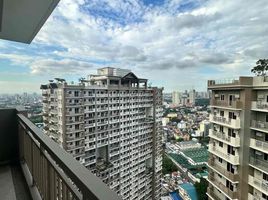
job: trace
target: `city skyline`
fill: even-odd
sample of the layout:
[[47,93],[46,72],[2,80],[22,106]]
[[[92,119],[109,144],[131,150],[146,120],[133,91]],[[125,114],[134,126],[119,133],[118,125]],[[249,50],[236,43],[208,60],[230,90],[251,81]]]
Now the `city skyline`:
[[40,92],[39,86],[48,80],[58,77],[64,77],[69,81],[75,81],[92,73],[98,68],[107,66],[130,69],[141,78],[147,77],[153,85],[163,86],[166,92],[195,88],[200,91],[206,91],[207,80],[212,78],[217,79],[238,75],[250,75],[250,67],[254,65],[257,60],[267,55],[267,36],[265,32],[268,26],[265,22],[268,8],[264,0],[256,2],[250,1],[243,1],[227,2],[222,0],[214,1],[203,0],[189,1],[162,0],[156,1],[126,1],[122,2],[112,1],[86,1],[78,0],[74,1],[66,0],[60,2],[55,11],[49,18],[32,43],[28,45],[0,40],[0,92],[5,93]]

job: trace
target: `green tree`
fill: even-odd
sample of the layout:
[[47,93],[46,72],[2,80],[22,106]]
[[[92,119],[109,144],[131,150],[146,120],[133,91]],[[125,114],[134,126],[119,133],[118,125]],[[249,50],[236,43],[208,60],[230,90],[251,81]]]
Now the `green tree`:
[[184,139],[180,137],[180,138],[175,139],[177,140],[175,141],[180,142],[184,141]]
[[256,62],[256,66],[254,66],[251,70],[251,72],[258,76],[265,76],[268,69],[268,59],[260,59]]
[[198,197],[198,200],[207,200],[208,198],[206,194],[207,190],[208,184],[207,180],[203,178],[201,178],[199,183],[197,182],[193,185],[195,186]]
[[162,166],[163,175],[164,174],[169,174],[173,172],[178,170],[176,165],[165,155],[163,155]]

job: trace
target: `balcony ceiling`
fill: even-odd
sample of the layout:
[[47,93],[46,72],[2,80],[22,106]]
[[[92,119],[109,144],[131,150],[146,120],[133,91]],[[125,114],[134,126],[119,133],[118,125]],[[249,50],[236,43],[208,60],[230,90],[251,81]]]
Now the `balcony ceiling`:
[[59,1],[60,0],[0,0],[0,39],[15,41],[29,44],[34,38],[41,28],[47,19],[55,8]]

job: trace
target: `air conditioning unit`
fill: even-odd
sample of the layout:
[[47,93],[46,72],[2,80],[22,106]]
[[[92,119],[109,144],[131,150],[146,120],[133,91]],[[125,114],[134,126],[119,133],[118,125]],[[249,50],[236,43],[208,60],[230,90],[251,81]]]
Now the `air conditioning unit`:
[[238,95],[237,93],[235,96],[235,99],[239,99],[240,97],[239,93]]
[[215,98],[219,97],[219,94],[215,94],[214,97],[217,97]]

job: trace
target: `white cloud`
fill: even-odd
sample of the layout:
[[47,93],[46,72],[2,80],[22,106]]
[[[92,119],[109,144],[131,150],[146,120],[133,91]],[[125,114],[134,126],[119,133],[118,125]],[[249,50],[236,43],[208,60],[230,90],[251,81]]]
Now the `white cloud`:
[[[166,0],[164,5],[154,7],[144,5],[141,1],[135,0],[122,1],[110,0],[94,0],[90,1],[82,0],[65,0],[60,2],[58,7],[34,40],[36,46],[44,44],[53,47],[60,47],[64,50],[57,50],[48,57],[41,56],[32,60],[29,55],[24,58],[18,54],[6,56],[5,59],[9,59],[15,62],[24,62],[28,64],[33,75],[44,72],[51,74],[85,73],[96,68],[103,63],[124,68],[131,68],[141,75],[148,73],[148,79],[159,77],[158,83],[162,81],[170,91],[176,85],[180,84],[188,87],[194,80],[197,85],[203,85],[203,79],[180,79],[179,76],[189,74],[194,77],[198,77],[199,71],[206,67],[220,69],[220,72],[208,73],[205,78],[229,75],[230,69],[237,74],[250,73],[249,66],[254,65],[255,61],[268,55],[268,38],[267,31],[268,5],[265,0],[254,1],[250,0],[246,1],[240,0],[233,1],[219,0]],[[166,75],[162,76],[164,70]]]

